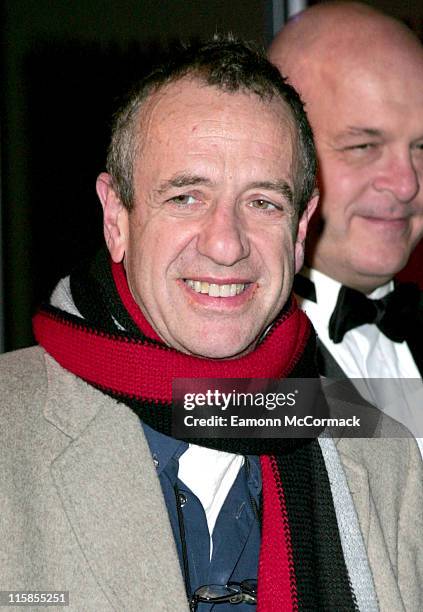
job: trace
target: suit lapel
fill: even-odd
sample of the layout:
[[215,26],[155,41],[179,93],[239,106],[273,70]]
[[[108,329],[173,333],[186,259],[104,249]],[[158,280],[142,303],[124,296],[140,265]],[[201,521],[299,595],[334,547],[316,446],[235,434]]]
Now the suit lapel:
[[422,291],[420,303],[419,312],[415,331],[413,329],[413,334],[407,338],[407,343],[414,360],[422,378],[423,378],[423,293]]
[[421,377],[423,378],[423,347],[422,343],[423,333],[423,326],[416,336],[416,337],[407,341],[408,346],[418,369]]
[[[51,470],[73,532],[93,574],[107,597],[115,609],[166,610],[185,609],[186,599],[176,551],[166,509],[147,443],[138,419],[127,407],[106,396],[60,368],[50,359],[49,364],[49,397],[44,415],[68,436],[69,444],[52,464]],[[166,590],[163,589],[163,576],[166,576]]]
[[318,371],[321,375],[332,379],[339,380],[347,379],[348,377],[339,365],[335,359],[318,337],[317,342],[317,346],[316,357],[317,361]]

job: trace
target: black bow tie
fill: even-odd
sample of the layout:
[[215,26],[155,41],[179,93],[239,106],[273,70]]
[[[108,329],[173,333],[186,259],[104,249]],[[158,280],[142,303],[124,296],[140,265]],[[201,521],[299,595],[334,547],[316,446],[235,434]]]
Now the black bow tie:
[[[348,331],[364,324],[374,324],[380,329],[382,333],[395,342],[402,342],[411,334],[417,318],[420,298],[420,291],[417,285],[410,283],[397,284],[393,291],[381,299],[369,299],[365,294],[350,288],[342,286],[339,292],[337,302],[329,322],[329,336],[334,343],[339,343]],[[316,294],[314,284],[308,279],[298,276],[299,281],[294,282],[294,291],[302,297],[316,301]]]

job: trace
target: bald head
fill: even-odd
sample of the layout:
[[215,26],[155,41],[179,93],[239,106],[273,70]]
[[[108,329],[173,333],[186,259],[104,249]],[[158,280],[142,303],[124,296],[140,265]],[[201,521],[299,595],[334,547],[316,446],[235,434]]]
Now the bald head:
[[290,21],[276,37],[269,51],[270,58],[302,95],[315,136],[320,166],[321,216],[309,243],[308,260],[311,265],[345,284],[367,292],[391,279],[406,263],[411,252],[423,233],[423,49],[419,41],[405,25],[363,4],[350,2],[328,2],[308,8]]
[[289,21],[275,38],[269,50],[269,59],[280,68],[299,89],[307,91],[313,84],[315,78],[329,75],[338,69],[344,70],[348,67],[358,66],[362,68],[388,70],[407,54],[418,55],[422,53],[421,43],[408,28],[396,20],[366,5],[355,2],[328,2],[323,4],[316,5],[302,12]]

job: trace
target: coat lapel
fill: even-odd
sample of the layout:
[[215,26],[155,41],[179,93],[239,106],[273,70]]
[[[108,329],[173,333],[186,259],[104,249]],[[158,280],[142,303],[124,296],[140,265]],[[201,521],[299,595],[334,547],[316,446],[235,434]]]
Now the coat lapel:
[[[60,368],[53,360],[49,360],[49,396],[45,411],[45,417],[68,437],[68,445],[53,462],[51,468],[68,520],[90,568],[109,601],[116,610],[135,609],[154,611],[187,609],[186,597],[174,542],[160,486],[145,437],[137,417],[125,406],[106,396]],[[165,575],[166,590],[162,589]]]

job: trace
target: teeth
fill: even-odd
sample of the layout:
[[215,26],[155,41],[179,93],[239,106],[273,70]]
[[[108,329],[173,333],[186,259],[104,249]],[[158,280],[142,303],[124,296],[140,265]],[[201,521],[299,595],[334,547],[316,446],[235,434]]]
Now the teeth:
[[212,297],[232,297],[239,294],[244,291],[246,285],[242,283],[238,284],[226,284],[220,285],[212,283],[201,281],[195,281],[190,279],[186,279],[185,282],[191,289],[198,293],[207,294]]

